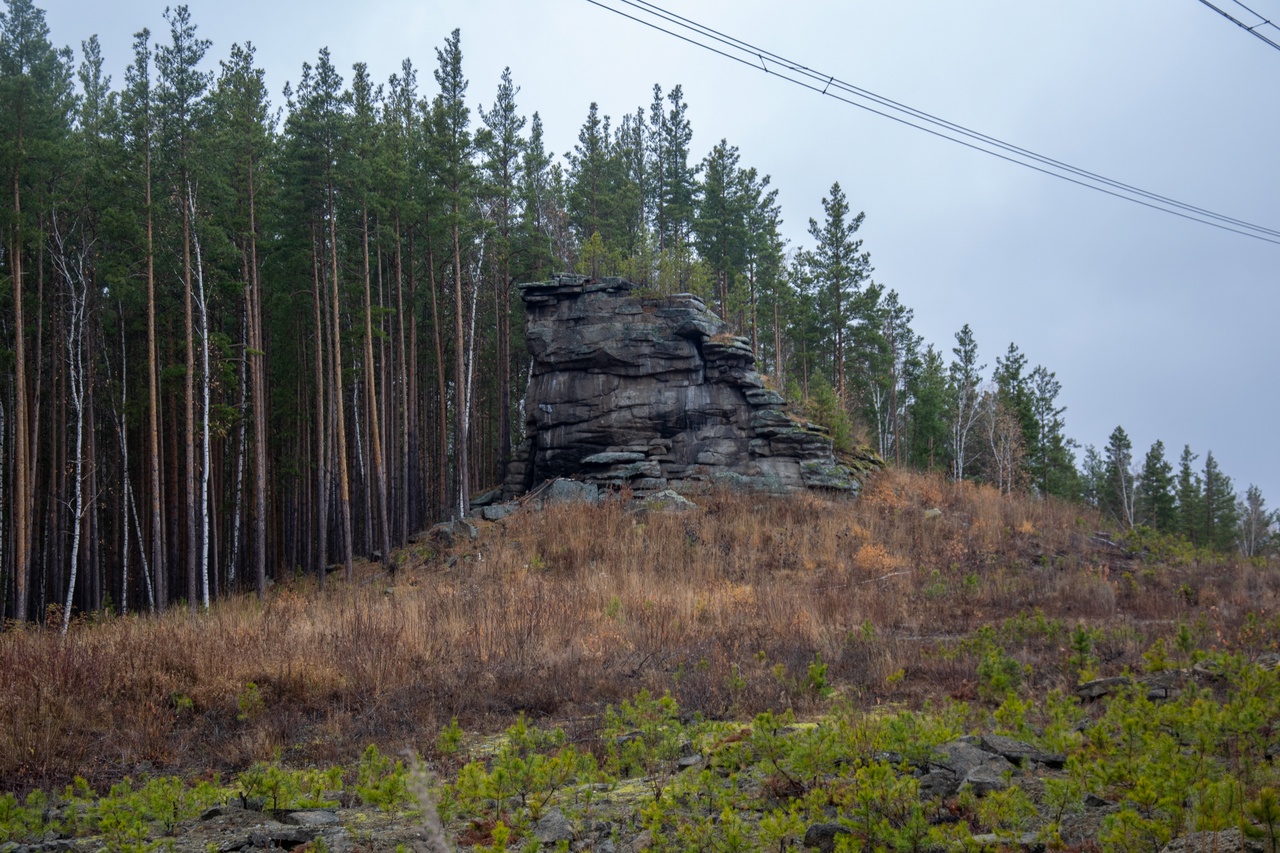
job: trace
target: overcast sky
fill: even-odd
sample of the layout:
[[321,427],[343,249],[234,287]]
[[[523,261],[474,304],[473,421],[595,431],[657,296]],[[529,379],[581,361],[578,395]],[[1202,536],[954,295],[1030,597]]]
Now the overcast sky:
[[[1276,438],[1280,247],[1153,212],[962,148],[743,67],[580,0],[364,0],[193,0],[188,4],[201,35],[213,41],[207,62],[213,69],[234,42],[253,41],[277,105],[284,85],[326,44],[347,80],[352,62],[366,61],[375,79],[386,80],[407,56],[418,66],[423,94],[434,93],[435,48],[460,27],[471,105],[491,104],[503,68],[510,65],[524,113],[541,112],[551,151],[570,151],[592,100],[614,118],[649,103],[653,84],[684,86],[698,160],[722,137],[740,149],[742,164],[773,176],[792,246],[807,244],[807,220],[821,216],[821,200],[835,180],[867,218],[861,233],[876,278],[915,310],[915,329],[949,356],[955,331],[969,322],[989,370],[1011,341],[1062,381],[1068,435],[1101,448],[1116,424],[1125,426],[1139,461],[1154,440],[1163,439],[1173,464],[1185,443],[1202,456],[1210,449],[1240,491],[1256,482],[1274,507],[1280,504],[1280,458]],[[840,79],[1072,165],[1252,223],[1280,229],[1280,53],[1194,0],[831,0],[662,0],[668,9]],[[114,84],[120,86],[138,28],[167,39],[163,0],[36,0],[45,6],[54,44],[73,46],[98,33]],[[1280,20],[1280,0],[1250,0],[1249,7]]]

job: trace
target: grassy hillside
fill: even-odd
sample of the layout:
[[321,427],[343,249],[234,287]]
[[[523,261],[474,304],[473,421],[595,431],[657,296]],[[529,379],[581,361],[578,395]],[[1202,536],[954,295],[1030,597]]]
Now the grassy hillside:
[[605,708],[646,691],[671,694],[685,712],[711,719],[748,719],[763,711],[816,715],[835,697],[853,709],[892,703],[909,709],[949,697],[994,705],[1008,694],[1036,697],[1055,687],[1070,690],[1081,678],[1143,668],[1154,644],[1173,666],[1208,648],[1260,653],[1280,639],[1275,563],[1211,563],[1164,543],[1144,559],[1101,531],[1101,521],[1077,505],[999,495],[990,489],[914,473],[887,472],[874,479],[858,502],[718,493],[702,496],[695,511],[630,513],[617,503],[596,508],[570,505],[520,513],[448,550],[424,539],[399,555],[394,578],[366,566],[353,586],[331,582],[322,593],[305,579],[277,586],[263,604],[248,596],[221,602],[206,614],[173,609],[161,618],[131,617],[75,624],[65,640],[49,629],[10,630],[0,635],[0,791],[58,787],[78,774],[99,787],[140,771],[232,773],[273,756],[296,766],[352,761],[371,742],[392,753],[435,754],[437,733],[455,717],[468,732],[499,731],[520,714],[566,726],[588,744]]

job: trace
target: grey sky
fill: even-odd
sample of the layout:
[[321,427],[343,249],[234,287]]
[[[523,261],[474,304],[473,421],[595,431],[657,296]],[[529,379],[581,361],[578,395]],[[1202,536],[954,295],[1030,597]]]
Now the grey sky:
[[[1164,439],[1172,463],[1186,442],[1202,457],[1210,448],[1240,491],[1253,482],[1280,506],[1280,457],[1273,438],[1280,413],[1275,387],[1280,247],[1189,223],[963,149],[737,65],[578,0],[470,0],[466,3],[196,0],[188,3],[202,36],[212,39],[211,68],[234,41],[253,41],[277,104],[283,87],[326,44],[347,79],[352,62],[364,61],[381,81],[411,57],[424,95],[434,91],[435,47],[460,26],[471,104],[491,103],[503,66],[511,66],[523,112],[541,112],[553,152],[569,151],[592,100],[614,118],[650,102],[652,85],[684,85],[699,159],[722,137],[740,149],[742,162],[774,177],[792,245],[807,243],[806,220],[821,215],[820,201],[836,179],[867,218],[862,233],[880,281],[916,310],[916,329],[949,356],[955,330],[969,322],[989,369],[1012,341],[1061,380],[1069,436],[1101,447],[1117,423],[1130,434],[1139,460],[1154,439]],[[1280,229],[1280,113],[1277,109],[1280,54],[1194,0],[916,0],[776,3],[763,0],[668,0],[660,5],[826,73],[1072,165],[1264,226]],[[167,38],[162,0],[45,0],[53,41],[73,46],[97,32],[116,85],[129,58],[132,33],[145,26]],[[1280,0],[1251,0],[1249,6],[1280,21]]]

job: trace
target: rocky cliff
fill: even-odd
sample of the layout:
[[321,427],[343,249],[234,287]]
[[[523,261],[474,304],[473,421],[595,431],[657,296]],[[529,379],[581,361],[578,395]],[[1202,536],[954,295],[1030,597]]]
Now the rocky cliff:
[[848,492],[858,490],[860,473],[879,464],[872,455],[836,459],[827,430],[789,414],[783,396],[768,388],[754,368],[754,353],[748,340],[727,333],[725,324],[695,295],[681,294],[667,298],[642,298],[633,294],[634,284],[623,279],[560,275],[550,281],[522,284],[518,288],[527,309],[527,343],[534,362],[525,402],[525,440],[517,450],[502,492],[508,497],[522,494],[548,478],[571,477],[601,486],[630,488],[640,494],[668,488],[685,490],[697,484],[723,482],[777,492],[816,488]]

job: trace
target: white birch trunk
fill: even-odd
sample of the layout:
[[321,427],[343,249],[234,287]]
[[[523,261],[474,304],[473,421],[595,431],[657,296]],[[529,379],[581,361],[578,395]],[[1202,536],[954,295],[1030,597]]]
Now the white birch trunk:
[[71,402],[75,415],[74,457],[73,538],[69,557],[67,593],[64,602],[61,632],[64,636],[68,631],[77,580],[78,564],[84,512],[83,455],[84,425],[85,371],[83,340],[87,297],[87,275],[84,267],[88,246],[81,246],[75,259],[68,256],[63,236],[58,229],[56,211],[53,216],[53,236],[58,248],[54,259],[68,287],[69,317],[66,345]]
[[[196,257],[195,268],[197,280],[197,303],[200,314],[200,324],[202,367],[202,459],[201,482],[201,547],[200,564],[202,605],[207,610],[210,605],[209,570],[209,496],[210,462],[210,425],[209,421],[210,401],[209,353],[207,303],[204,285],[201,246],[196,229],[191,230]],[[196,215],[194,197],[190,185],[188,185],[188,202],[193,223]]]
[[[227,572],[227,586],[233,587],[236,580],[236,570],[239,554],[243,485],[243,477],[245,465],[245,449],[247,410],[246,406],[247,390],[247,376],[248,352],[242,356],[240,371],[240,409],[239,442],[232,527],[232,543],[229,556]],[[247,301],[242,314],[242,340],[246,339],[248,318],[247,317],[248,306]]]

